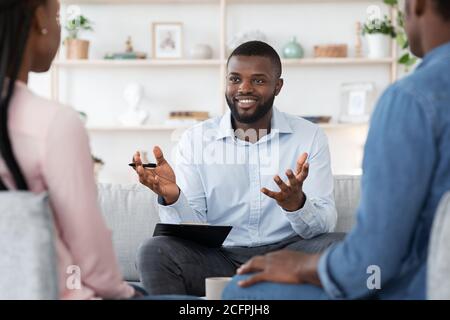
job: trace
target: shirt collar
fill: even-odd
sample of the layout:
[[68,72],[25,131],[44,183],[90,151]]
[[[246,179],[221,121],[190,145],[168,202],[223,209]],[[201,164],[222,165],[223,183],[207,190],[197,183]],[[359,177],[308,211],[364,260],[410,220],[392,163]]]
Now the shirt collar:
[[443,59],[450,59],[450,42],[448,42],[444,44],[435,48],[426,54],[422,62],[419,67],[420,68],[436,61],[439,61]]
[[[271,123],[271,131],[281,133],[294,133],[284,114],[285,113],[280,112],[274,105],[273,109]],[[219,124],[219,128],[218,133],[216,136],[216,140],[222,139],[226,137],[234,137],[234,131],[231,122],[231,113],[229,109],[222,117]]]

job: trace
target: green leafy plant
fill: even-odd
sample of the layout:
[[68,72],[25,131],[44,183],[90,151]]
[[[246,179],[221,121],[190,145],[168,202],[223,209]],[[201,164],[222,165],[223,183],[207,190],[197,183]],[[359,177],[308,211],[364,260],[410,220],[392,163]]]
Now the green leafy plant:
[[398,5],[398,0],[384,0],[384,3],[391,6],[396,5]]
[[390,20],[385,14],[384,19],[373,19],[365,23],[364,23],[362,31],[363,35],[370,34],[383,34],[391,37],[393,38],[397,37],[396,32],[391,20]]
[[403,11],[399,8],[399,4],[398,0],[384,0],[384,3],[393,8],[397,10],[398,14],[397,17],[396,40],[397,44],[398,44],[402,51],[398,63],[404,65],[408,71],[408,69],[416,64],[419,59],[412,54],[409,49],[409,44],[405,30],[405,15]]
[[82,15],[78,15],[72,19],[68,20],[66,24],[65,28],[68,33],[68,35],[67,39],[78,39],[79,32],[82,31],[91,31],[93,30],[92,26],[92,22],[89,19]]

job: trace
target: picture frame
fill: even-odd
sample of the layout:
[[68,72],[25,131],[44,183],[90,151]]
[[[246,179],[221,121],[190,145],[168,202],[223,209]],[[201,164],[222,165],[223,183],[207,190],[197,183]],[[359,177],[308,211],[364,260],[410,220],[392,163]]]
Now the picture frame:
[[341,85],[341,107],[339,119],[339,122],[344,123],[366,123],[369,121],[375,101],[375,84],[371,82],[355,82],[351,83],[345,83]]
[[152,25],[152,57],[155,59],[181,59],[183,56],[183,23],[179,22],[153,22]]

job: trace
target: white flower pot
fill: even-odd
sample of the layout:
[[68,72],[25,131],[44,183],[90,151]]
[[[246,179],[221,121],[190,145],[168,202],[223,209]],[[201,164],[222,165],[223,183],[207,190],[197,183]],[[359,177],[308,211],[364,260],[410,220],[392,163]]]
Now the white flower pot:
[[386,58],[391,56],[391,39],[389,36],[382,34],[368,34],[366,35],[368,46],[369,51],[368,53],[368,57],[371,58],[377,59],[378,58]]

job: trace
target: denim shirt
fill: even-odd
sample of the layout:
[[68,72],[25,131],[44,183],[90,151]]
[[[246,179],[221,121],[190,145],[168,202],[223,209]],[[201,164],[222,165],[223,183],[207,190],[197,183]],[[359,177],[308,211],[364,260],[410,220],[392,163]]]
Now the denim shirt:
[[319,275],[325,290],[332,298],[356,299],[361,298],[400,299],[426,299],[426,274],[428,245],[432,223],[439,202],[444,193],[450,189],[450,42],[433,50],[425,56],[424,60],[414,73],[391,86],[380,99],[372,118],[364,155],[361,199],[357,214],[357,223],[344,241],[326,251],[319,261]]

